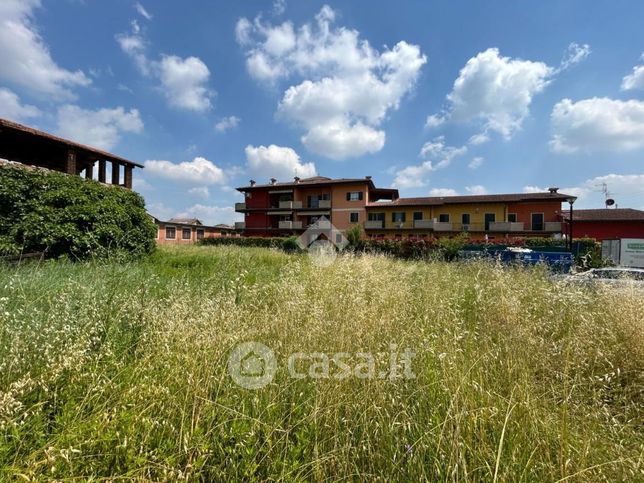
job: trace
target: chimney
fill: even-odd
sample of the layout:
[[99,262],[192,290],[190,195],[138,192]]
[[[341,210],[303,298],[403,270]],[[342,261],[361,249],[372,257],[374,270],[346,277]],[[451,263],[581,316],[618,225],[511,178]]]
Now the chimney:
[[372,178],[372,176],[365,176],[366,181],[367,180],[371,180]]
[[250,181],[250,186],[253,187],[256,185],[256,181],[252,179]]
[[297,184],[299,184],[300,180],[300,178],[296,176],[294,178],[294,182]]
[[270,183],[271,185],[275,185],[277,181],[277,179],[275,178],[270,178]]
[[548,188],[549,193],[551,194],[555,194],[557,193],[559,188],[557,187],[552,187]]

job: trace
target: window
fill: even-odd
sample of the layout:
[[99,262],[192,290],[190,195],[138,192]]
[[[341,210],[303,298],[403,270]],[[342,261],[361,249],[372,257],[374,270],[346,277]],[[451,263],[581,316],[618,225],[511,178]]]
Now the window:
[[385,219],[385,213],[369,213],[368,216],[368,220],[371,221],[384,221]]
[[495,217],[495,213],[485,213],[484,218],[485,225],[485,229],[487,232],[490,228],[490,223],[494,222],[496,221]]
[[347,192],[346,196],[346,200],[349,201],[359,201],[363,200],[363,192]]
[[507,221],[513,223],[517,222],[517,214],[515,213],[510,213],[506,216],[508,217]]
[[466,213],[463,213],[461,217],[461,223],[464,225],[469,225],[470,223],[470,214]]
[[448,214],[439,214],[439,222],[444,223],[449,223],[450,221],[450,215]]
[[424,219],[423,218],[423,213],[421,212],[414,212],[413,215],[413,220],[415,221]]
[[204,229],[197,229],[196,232],[196,238],[199,240],[204,239],[205,235],[205,233]]
[[392,215],[392,222],[399,223],[404,223],[406,220],[406,213],[404,212],[393,212]]
[[176,237],[176,228],[174,227],[166,227],[166,234],[165,238],[169,240],[174,240]]
[[183,228],[182,231],[182,239],[185,240],[190,240],[192,235],[192,230],[189,228]]
[[359,219],[359,213],[357,212],[351,212],[350,215],[350,222],[353,223],[358,223]]
[[342,242],[342,234],[338,233],[335,238],[336,238],[336,244],[341,244]]
[[531,229],[534,231],[543,231],[544,229],[544,214],[542,213],[532,213],[531,216]]

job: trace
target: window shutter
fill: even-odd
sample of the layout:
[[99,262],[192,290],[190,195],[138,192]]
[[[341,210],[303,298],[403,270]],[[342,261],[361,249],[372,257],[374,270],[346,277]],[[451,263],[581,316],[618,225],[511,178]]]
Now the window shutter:
[[350,201],[351,194],[352,193],[348,192],[346,194],[346,200],[349,201]]

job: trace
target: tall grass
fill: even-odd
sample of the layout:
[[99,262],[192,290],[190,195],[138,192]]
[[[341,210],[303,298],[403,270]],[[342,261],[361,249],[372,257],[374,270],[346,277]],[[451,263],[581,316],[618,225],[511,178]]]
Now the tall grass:
[[[0,270],[0,477],[25,479],[228,480],[333,480],[532,481],[632,481],[644,478],[644,299],[634,291],[611,292],[561,285],[541,270],[503,267],[487,263],[404,262],[376,256],[341,257],[329,267],[314,266],[307,257],[258,248],[195,247],[162,250],[148,260],[127,265],[51,263]],[[291,352],[369,352],[387,358],[391,343],[414,350],[413,379],[292,379],[284,362]],[[263,389],[250,390],[237,387],[227,373],[227,357],[238,342],[259,341],[274,349],[279,363],[275,380]]]

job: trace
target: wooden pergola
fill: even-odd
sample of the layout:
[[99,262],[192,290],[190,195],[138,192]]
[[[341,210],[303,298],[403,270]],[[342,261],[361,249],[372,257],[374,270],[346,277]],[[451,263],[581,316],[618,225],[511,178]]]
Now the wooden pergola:
[[128,160],[107,152],[65,139],[7,120],[0,118],[0,158],[28,165],[46,168],[72,175],[82,175],[87,179],[93,179],[94,167],[98,162],[98,182],[107,183],[107,162],[111,163],[111,184],[122,186],[128,189],[132,189],[132,175],[134,167],[143,168],[143,165]]

